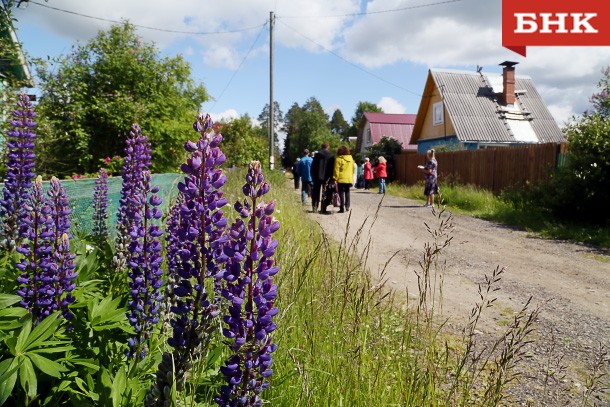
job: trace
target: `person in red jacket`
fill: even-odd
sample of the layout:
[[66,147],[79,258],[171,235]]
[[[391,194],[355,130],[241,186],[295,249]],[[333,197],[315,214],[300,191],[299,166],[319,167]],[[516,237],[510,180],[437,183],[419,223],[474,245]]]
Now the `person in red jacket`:
[[364,176],[365,184],[364,188],[365,190],[369,190],[370,188],[370,184],[374,177],[373,176],[372,165],[370,162],[369,158],[365,158],[364,169]]
[[387,163],[386,159],[381,155],[378,159],[379,164],[375,167],[375,174],[379,181],[379,194],[385,194],[386,190],[387,167]]

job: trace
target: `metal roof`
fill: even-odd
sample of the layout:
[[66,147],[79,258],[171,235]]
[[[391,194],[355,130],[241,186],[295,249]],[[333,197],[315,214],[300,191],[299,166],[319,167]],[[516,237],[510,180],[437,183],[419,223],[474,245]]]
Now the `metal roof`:
[[380,143],[381,137],[389,137],[394,139],[401,143],[403,148],[409,150],[416,149],[417,146],[409,145],[416,117],[416,114],[392,114],[365,112],[363,116],[370,125],[372,144]]
[[[472,141],[483,142],[517,143],[522,142],[564,142],[565,138],[536,89],[530,77],[524,76],[515,76],[516,102],[514,107],[503,106],[497,102],[503,98],[498,91],[498,85],[502,79],[502,74],[470,72],[464,71],[431,69],[430,74],[437,89],[442,89],[442,94],[449,117],[455,129],[458,140],[464,142]],[[426,99],[421,103],[427,103]]]

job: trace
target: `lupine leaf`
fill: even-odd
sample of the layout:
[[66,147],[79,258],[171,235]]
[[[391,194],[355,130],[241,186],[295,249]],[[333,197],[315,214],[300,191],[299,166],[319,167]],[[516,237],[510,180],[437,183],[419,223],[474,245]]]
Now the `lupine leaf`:
[[22,300],[21,296],[10,294],[0,294],[0,310],[2,310],[15,304]]
[[127,332],[131,332],[131,328],[125,317],[126,308],[120,308],[119,304],[121,300],[120,298],[113,299],[106,297],[99,302],[91,301],[89,309],[89,320],[94,331],[99,331],[119,328]]
[[11,358],[0,362],[0,406],[3,405],[11,394],[15,385],[17,379],[19,366],[15,358]]
[[19,353],[23,353],[24,346],[31,332],[31,328],[32,322],[31,314],[28,314],[24,319],[22,328],[17,338],[16,342],[14,346],[14,350],[13,355],[17,355]]
[[31,361],[27,357],[23,357],[20,365],[19,372],[19,376],[21,387],[25,390],[27,394],[30,399],[37,397],[37,379],[35,371]]
[[28,356],[37,368],[46,374],[53,377],[60,378],[62,372],[68,371],[68,369],[62,365],[56,362],[35,353],[29,353]]
[[38,324],[27,338],[23,345],[23,348],[19,348],[24,352],[29,349],[36,348],[42,346],[46,340],[56,333],[57,329],[61,325],[62,321],[57,313],[53,313],[46,318]]
[[122,397],[125,390],[126,384],[126,374],[125,369],[119,368],[114,378],[112,385],[111,395],[113,407],[120,407],[121,405]]

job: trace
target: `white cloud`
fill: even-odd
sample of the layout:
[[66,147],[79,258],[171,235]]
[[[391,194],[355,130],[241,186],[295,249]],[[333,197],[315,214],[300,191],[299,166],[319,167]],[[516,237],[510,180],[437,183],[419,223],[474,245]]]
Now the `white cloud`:
[[391,113],[402,114],[406,113],[406,108],[393,98],[389,97],[384,97],[376,104],[386,113]]
[[240,117],[239,113],[234,109],[229,109],[219,113],[210,113],[211,118],[215,122],[225,121],[229,121],[233,119],[236,119]]

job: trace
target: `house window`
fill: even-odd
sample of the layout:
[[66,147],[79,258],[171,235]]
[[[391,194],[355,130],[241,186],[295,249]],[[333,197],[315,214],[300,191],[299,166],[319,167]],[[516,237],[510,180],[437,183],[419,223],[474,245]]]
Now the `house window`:
[[370,127],[368,130],[367,128],[367,144],[372,144],[372,140]]
[[433,104],[433,125],[437,125],[445,123],[444,122],[444,118],[443,103],[444,102],[440,101]]

